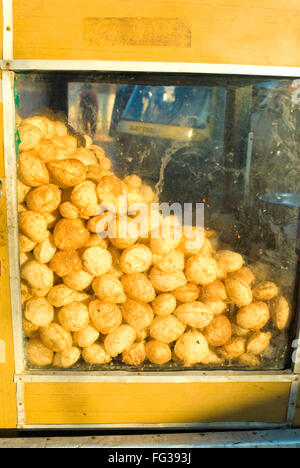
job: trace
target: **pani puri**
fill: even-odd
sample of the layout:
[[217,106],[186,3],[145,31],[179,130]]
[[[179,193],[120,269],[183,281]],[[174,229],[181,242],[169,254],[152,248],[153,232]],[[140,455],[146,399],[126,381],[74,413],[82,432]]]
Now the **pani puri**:
[[84,165],[79,161],[75,159],[65,159],[67,160],[55,161],[47,164],[48,169],[53,177],[56,184],[63,188],[75,187],[86,180],[86,169]]
[[228,278],[225,281],[225,285],[227,294],[230,300],[239,307],[246,306],[250,305],[253,299],[253,295],[251,289],[247,284],[237,280]]
[[99,331],[91,324],[90,324],[78,331],[73,334],[73,340],[79,347],[84,348],[91,346],[91,345],[97,341],[100,335]]
[[98,184],[103,176],[108,175],[106,170],[105,172],[99,165],[91,165],[87,166],[87,171],[86,178],[97,184]]
[[94,280],[92,286],[96,296],[102,301],[107,302],[116,303],[120,304],[126,302],[126,297],[122,283],[115,277],[110,274],[104,274]]
[[71,194],[71,201],[74,206],[79,210],[80,216],[84,218],[88,218],[92,216],[96,216],[98,212],[98,200],[96,192],[96,186],[92,181],[86,180],[80,184],[75,187],[74,188]]
[[80,147],[82,148],[78,148],[74,154],[72,156],[73,158],[82,162],[85,166],[96,165],[98,162],[96,157],[94,153],[87,148]]
[[46,137],[48,133],[48,124],[50,127],[50,123],[46,117],[40,116],[35,116],[24,119],[21,123],[20,126],[25,125],[32,125],[40,130],[42,137]]
[[21,281],[21,301],[22,305],[27,301],[32,298],[32,295],[29,287],[25,282]]
[[170,361],[172,357],[172,353],[170,347],[165,343],[155,340],[151,340],[147,342],[146,341],[145,347],[146,355],[149,361],[154,364],[161,365],[165,364]]
[[63,307],[75,301],[76,293],[77,292],[67,287],[67,286],[63,284],[59,284],[55,286],[49,291],[49,292],[47,299],[50,304],[57,308]]
[[252,271],[249,267],[244,266],[241,269],[229,274],[229,278],[244,282],[245,283],[249,286],[251,287],[252,285],[256,280],[256,279]]
[[124,178],[124,183],[131,189],[135,190],[140,188],[142,184],[142,181],[140,177],[134,174],[130,175],[129,175]]
[[120,326],[106,336],[104,342],[104,346],[105,350],[110,356],[115,357],[122,353],[130,347],[134,342],[136,337],[136,333],[133,327],[124,324]]
[[105,213],[90,218],[87,225],[88,230],[93,233],[100,233],[106,231],[107,231],[109,222],[108,218],[108,214],[106,211]]
[[293,317],[293,313],[291,308],[287,300],[282,295],[272,302],[271,307],[271,314],[272,320],[276,327],[281,331],[287,329],[290,325],[292,321]]
[[272,336],[272,332],[262,332],[258,331],[251,335],[251,336],[248,341],[247,346],[247,353],[253,354],[254,355],[258,355],[262,353],[269,347]]
[[18,179],[17,181],[17,185],[18,203],[20,204],[24,202],[26,198],[26,197],[32,188],[32,187],[25,185],[22,181]]
[[125,321],[135,329],[137,330],[141,330],[149,327],[153,320],[154,316],[153,310],[149,304],[145,302],[132,300],[133,299],[128,299],[121,307],[122,314]]
[[139,228],[137,224],[129,217],[121,216],[113,219],[109,225],[108,232],[109,238],[112,244],[117,248],[123,250],[128,248],[132,246],[136,243],[139,238]]
[[20,252],[23,253],[28,253],[32,251],[36,245],[36,242],[32,241],[30,238],[23,234],[20,234],[19,237],[19,244]]
[[60,204],[61,200],[61,190],[55,185],[51,184],[49,185],[41,186],[29,192],[26,199],[26,202],[29,210],[32,211],[43,214],[46,213],[50,213],[56,210]]
[[146,355],[145,346],[144,342],[140,342],[138,343],[134,343],[127,349],[122,353],[122,362],[128,365],[137,366],[142,364],[146,358]]
[[49,326],[40,328],[40,338],[42,342],[46,347],[52,351],[57,352],[62,352],[72,347],[72,337],[70,332],[66,330],[60,325],[58,323],[52,322]]
[[79,359],[81,355],[81,353],[80,349],[74,346],[72,346],[72,348],[66,350],[55,354],[53,364],[54,367],[66,369],[71,367],[76,364]]
[[49,140],[47,139],[41,139],[37,145],[36,144],[35,150],[38,154],[39,158],[43,161],[47,163],[48,162],[55,161],[58,157],[58,153],[57,149],[53,143]]
[[45,219],[42,214],[36,213],[32,211],[26,211],[19,214],[19,224],[21,232],[24,234],[34,242],[39,243],[45,240],[49,236],[49,232],[47,228],[47,224]]
[[229,342],[220,348],[219,352],[222,357],[227,360],[239,358],[241,355],[245,353],[246,347],[246,342],[245,338],[241,337],[233,337]]
[[243,267],[244,261],[243,257],[239,254],[235,252],[228,250],[220,250],[215,254],[215,258],[220,268],[226,273],[232,273],[239,270]]
[[217,354],[214,350],[210,348],[209,351],[208,355],[203,359],[201,361],[202,364],[209,365],[221,365],[224,361],[224,359]]
[[198,286],[192,283],[188,283],[178,288],[171,292],[177,301],[184,303],[193,302],[197,300],[200,292]]
[[33,187],[38,187],[42,185],[48,185],[50,180],[49,172],[44,162],[37,157],[36,156],[37,153],[30,151],[32,152],[24,152],[20,154],[18,169],[18,175],[22,183],[28,186]]
[[46,367],[51,365],[53,361],[53,352],[41,342],[39,338],[30,338],[26,345],[26,354],[27,362],[32,365],[38,367]]
[[122,271],[127,274],[141,273],[148,270],[152,263],[152,253],[150,249],[146,246],[142,244],[138,244],[128,248],[124,250],[120,258],[120,266]]
[[[96,234],[91,234],[88,241],[85,245],[84,248],[97,247],[99,247],[103,249],[108,249],[109,243],[110,242],[106,239],[102,238]],[[109,250],[111,254],[111,249],[109,249]],[[113,261],[113,266],[114,264],[114,259]]]
[[162,293],[155,298],[152,304],[153,310],[156,315],[161,316],[166,316],[170,315],[175,311],[177,303],[176,304],[176,299],[173,294],[167,293]]
[[50,290],[53,286],[54,278],[53,272],[44,264],[41,264],[34,260],[28,262],[22,267],[21,272],[21,278],[27,281],[31,288],[33,295],[39,297],[43,297],[47,295]]
[[238,325],[246,329],[257,331],[264,327],[268,322],[270,318],[270,312],[267,304],[263,302],[258,301],[251,304],[240,309],[237,314],[236,320]]
[[29,321],[34,325],[38,327],[44,327],[49,325],[53,321],[54,315],[54,310],[52,305],[44,298],[33,297],[35,298],[30,299],[26,303],[24,314],[25,318]]
[[223,301],[211,301],[204,297],[200,297],[201,301],[211,309],[214,315],[220,315],[226,312],[227,310],[227,304]]
[[178,340],[185,330],[186,326],[173,315],[166,316],[156,316],[150,326],[150,336],[154,339],[162,342],[168,344],[174,341]]
[[84,270],[76,270],[78,271],[73,271],[69,273],[63,277],[63,281],[64,283],[67,287],[76,291],[82,291],[86,289],[92,284],[94,277],[94,276]]
[[279,289],[275,283],[269,281],[265,281],[265,282],[260,283],[254,288],[253,293],[255,298],[262,301],[269,301],[273,299],[278,296],[279,292]]
[[106,364],[110,362],[111,361],[111,357],[105,350],[103,345],[99,343],[93,343],[93,344],[87,347],[83,348],[82,353],[82,357],[85,362],[89,364],[96,365]]
[[105,335],[109,334],[120,326],[122,322],[122,314],[120,308],[116,304],[110,303],[106,303],[99,300],[95,300],[89,303],[89,312],[92,323],[99,332]]
[[112,265],[112,257],[107,249],[103,249],[99,247],[90,247],[83,252],[82,258],[83,264],[85,269],[92,275],[97,277],[102,275],[108,272]]
[[192,256],[187,260],[185,269],[186,277],[189,282],[202,285],[206,285],[216,280],[217,274],[217,262],[213,258],[208,256],[204,256],[200,254],[197,254]]
[[79,271],[82,269],[82,265],[81,260],[78,254],[75,250],[58,250],[54,255],[50,262],[49,268],[54,271],[59,277],[64,277],[68,275]]
[[56,251],[57,250],[53,240],[53,237],[50,233],[49,237],[42,242],[36,245],[34,249],[34,256],[36,260],[40,263],[49,263],[53,257]]
[[156,294],[154,289],[150,281],[145,274],[141,273],[134,273],[136,274],[124,275],[120,278],[123,285],[125,292],[131,299],[139,301],[148,302],[152,302],[155,298]]
[[23,123],[18,127],[18,131],[20,138],[21,142],[19,146],[19,150],[22,151],[27,151],[33,149],[39,142],[43,136],[41,130],[37,127],[28,123]]
[[39,332],[38,334],[39,327],[33,324],[29,321],[25,319],[23,319],[23,328],[24,336],[28,338],[38,338],[39,336]]
[[173,250],[171,251],[156,262],[155,263],[156,267],[157,267],[162,271],[168,273],[176,273],[184,270],[185,264],[185,258],[183,253],[178,250]]
[[52,137],[51,141],[57,149],[58,153],[58,158],[62,160],[72,157],[73,158],[77,148],[77,142],[76,138],[70,135],[61,136],[57,135],[56,135]]
[[61,217],[59,212],[60,211],[56,210],[51,213],[44,213],[43,215],[46,221],[47,227],[48,230],[52,229]]
[[58,314],[58,318],[61,325],[67,330],[72,332],[76,332],[88,326],[90,320],[89,317],[89,312],[87,307],[85,304],[78,302],[72,302],[61,309]]
[[185,275],[182,271],[172,273],[168,273],[161,271],[158,267],[153,267],[149,274],[149,278],[153,286],[157,291],[162,292],[168,292],[173,291],[178,288],[185,285],[187,282]]
[[208,356],[209,352],[209,347],[205,337],[201,332],[197,331],[192,331],[184,334],[179,338],[175,345],[174,351],[177,356],[181,360],[187,365],[191,365],[200,363]]
[[218,301],[224,301],[228,298],[227,297],[226,289],[224,285],[220,280],[216,279],[215,281],[204,286],[203,285],[202,294],[208,298],[209,300],[217,302]]
[[251,332],[251,331],[242,327],[241,327],[235,323],[231,323],[232,330],[232,334],[239,337],[247,338]]
[[76,250],[82,248],[88,242],[89,238],[89,232],[83,223],[80,219],[64,219],[59,220],[54,229],[53,234],[54,242],[59,250]]
[[67,128],[64,122],[59,120],[57,120],[52,122],[54,127],[54,135],[61,136],[66,136],[68,132],[67,133]]
[[206,305],[200,302],[194,301],[196,302],[191,302],[182,304],[176,309],[174,313],[179,320],[186,325],[196,328],[202,329],[206,327],[210,324],[214,317],[212,310]]
[[70,202],[67,201],[67,202],[62,203],[59,208],[59,211],[62,217],[68,219],[74,219],[79,218],[79,211],[77,207]]
[[[151,237],[150,242],[150,247],[153,253],[159,255],[163,256],[167,255],[170,251],[175,250],[178,246],[180,242],[180,234],[175,230],[170,229],[170,234],[169,236],[166,232],[166,236],[164,237]],[[153,232],[152,231],[152,236],[153,236]]]
[[140,188],[140,193],[142,197],[146,203],[150,203],[155,200],[155,195],[151,187],[146,185],[142,185]]
[[190,226],[184,226],[183,236],[179,244],[178,249],[187,255],[193,255],[199,253],[204,246],[205,238],[204,234],[204,230]]
[[230,341],[232,333],[231,324],[228,318],[223,315],[218,315],[220,316],[215,316],[208,326],[203,330],[203,334],[204,334],[209,345],[213,347],[220,347],[226,344]]
[[113,175],[103,176],[96,188],[97,195],[99,200],[104,207],[109,211],[115,213],[126,213],[127,209],[127,199],[124,207],[120,201],[120,197],[125,197],[127,194],[127,188],[126,184],[122,182],[119,178]]
[[248,367],[258,367],[262,364],[261,363],[257,357],[255,355],[247,353],[245,353],[239,357],[238,360],[241,365]]

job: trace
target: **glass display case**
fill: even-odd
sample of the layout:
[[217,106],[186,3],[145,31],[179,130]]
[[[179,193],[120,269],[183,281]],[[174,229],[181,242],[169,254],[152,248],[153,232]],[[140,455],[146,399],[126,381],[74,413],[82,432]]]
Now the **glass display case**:
[[300,82],[294,79],[227,75],[109,72],[30,72],[15,74],[16,151],[18,172],[19,242],[22,311],[19,315],[17,333],[23,345],[22,357],[26,370],[162,372],[217,370],[285,370],[291,367],[292,345],[297,329],[300,185],[299,178],[300,117],[299,98]]

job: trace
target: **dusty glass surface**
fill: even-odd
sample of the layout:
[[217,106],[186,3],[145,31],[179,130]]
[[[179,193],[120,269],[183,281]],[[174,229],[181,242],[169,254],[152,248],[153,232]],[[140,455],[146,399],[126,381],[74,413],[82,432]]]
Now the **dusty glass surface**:
[[[20,233],[20,256],[24,313],[24,339],[28,368],[98,370],[265,369],[285,369],[290,366],[291,344],[295,335],[298,288],[299,209],[300,205],[299,156],[300,81],[292,79],[209,75],[105,73],[53,73],[16,74],[16,141],[19,185]],[[136,233],[138,217],[145,207],[144,216],[149,222],[152,207],[159,205],[159,221]],[[126,219],[133,231],[112,235],[111,226]],[[203,239],[191,247],[188,243],[190,232],[205,234]],[[171,218],[171,233],[167,239],[161,233],[162,223]],[[127,196],[125,206],[119,203],[123,196]]]

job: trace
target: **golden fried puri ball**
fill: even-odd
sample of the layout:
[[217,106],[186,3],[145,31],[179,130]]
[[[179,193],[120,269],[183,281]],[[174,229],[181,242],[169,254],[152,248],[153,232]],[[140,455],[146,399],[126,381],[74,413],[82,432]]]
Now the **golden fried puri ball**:
[[120,308],[116,304],[110,303],[106,303],[99,300],[95,300],[89,303],[89,312],[91,320],[96,329],[101,333],[105,335],[109,334],[120,326],[122,322],[122,314]]
[[235,323],[231,323],[232,330],[232,334],[236,336],[243,337],[243,338],[247,338],[251,332],[251,331],[240,326]]
[[162,292],[168,292],[173,291],[178,288],[185,285],[187,282],[185,275],[182,271],[171,273],[166,273],[162,271],[157,267],[153,267],[149,275],[149,278],[153,286],[157,291]]
[[156,267],[157,267],[162,271],[168,273],[173,273],[183,271],[185,266],[185,260],[184,255],[181,251],[177,250],[173,250],[171,251],[156,262],[155,263]]
[[104,342],[104,346],[105,350],[110,356],[115,357],[122,353],[126,350],[132,345],[136,338],[136,333],[133,327],[129,325],[125,324],[120,326],[106,336]]
[[88,230],[93,233],[100,233],[108,230],[108,220],[109,218],[106,211],[105,213],[90,218],[87,225]]
[[230,341],[232,332],[231,324],[228,318],[224,315],[220,315],[213,318],[209,325],[203,330],[203,332],[209,345],[213,347],[219,347],[224,345]]
[[153,237],[153,232],[150,242],[150,247],[153,253],[159,255],[163,256],[167,255],[170,251],[175,250],[178,246],[180,242],[181,236],[180,232],[175,229],[170,228],[170,233],[166,232],[164,236],[162,232],[160,237],[157,236]]
[[192,256],[187,260],[185,269],[186,277],[189,282],[202,285],[206,285],[216,280],[217,276],[217,265],[216,261],[212,258],[208,256],[204,256],[200,254],[197,254]]
[[206,358],[209,353],[209,347],[205,337],[201,332],[197,331],[194,331],[185,333],[181,336],[175,345],[174,351],[178,358],[183,361],[187,365],[189,365],[201,363],[202,360]]
[[264,327],[268,322],[270,318],[270,312],[268,307],[266,303],[258,301],[244,307],[239,310],[236,318],[237,324],[243,328],[255,331],[257,331]]
[[225,281],[225,285],[228,297],[231,301],[239,307],[250,305],[253,299],[253,295],[250,287],[245,283],[241,281],[234,279],[227,278]]
[[70,135],[61,136],[57,135],[54,135],[51,140],[57,149],[58,153],[58,159],[64,160],[71,157],[73,158],[74,153],[76,152],[77,146],[77,142],[76,138]]
[[152,304],[153,310],[156,315],[161,316],[166,316],[171,314],[175,311],[177,303],[175,298],[173,294],[167,293],[162,293],[156,297]]
[[81,355],[81,352],[79,348],[73,346],[73,347],[62,352],[56,353],[54,357],[53,365],[54,367],[66,369],[71,367],[76,364],[76,363],[79,359]]
[[96,157],[94,153],[87,148],[79,147],[76,151],[72,156],[73,158],[82,162],[85,166],[96,165],[98,162]]
[[29,253],[21,252],[19,257],[20,261],[20,265],[22,268],[25,264],[26,263],[32,260],[34,260],[32,253]]
[[50,184],[51,185],[46,185],[38,187],[30,192],[27,196],[26,200],[27,204],[29,210],[32,211],[43,214],[46,213],[50,213],[56,210],[60,204],[61,200],[61,191],[56,185]]
[[67,134],[67,128],[64,122],[59,120],[56,120],[52,122],[54,127],[54,135],[59,136],[66,136]]
[[137,330],[141,330],[149,327],[153,320],[154,315],[153,311],[151,307],[148,303],[140,301],[136,301],[129,298],[121,307],[122,314],[125,321],[135,329]]
[[[91,234],[88,241],[85,245],[84,248],[97,247],[99,247],[103,249],[107,249],[109,245],[109,241],[100,237],[96,234]],[[110,251],[111,254],[111,248],[109,251]],[[113,263],[114,265],[114,260]]]
[[184,254],[191,255],[199,253],[203,247],[205,241],[204,230],[190,226],[185,226],[184,229],[182,238],[178,247],[178,249],[184,253]]
[[227,360],[239,358],[241,355],[245,353],[246,346],[246,342],[245,338],[239,337],[233,337],[229,342],[220,348],[219,352],[222,357]]
[[85,304],[77,302],[72,302],[61,309],[58,314],[58,318],[61,325],[67,330],[72,332],[76,332],[84,328],[88,325],[90,320],[89,317],[89,312],[87,307]]
[[147,185],[142,185],[140,188],[140,193],[146,203],[150,203],[155,200],[155,195],[151,187]]
[[272,336],[272,332],[262,332],[258,331],[251,335],[251,336],[248,341],[247,346],[247,352],[251,354],[258,355],[262,353],[269,347]]
[[123,285],[125,292],[131,299],[139,301],[148,302],[152,302],[155,298],[156,294],[154,289],[151,283],[145,274],[141,273],[135,273],[137,274],[123,275],[121,281]]
[[82,357],[85,362],[89,364],[95,365],[99,365],[108,363],[111,361],[111,357],[105,350],[103,345],[99,343],[93,343],[93,344],[89,346],[84,348],[82,351]]
[[86,289],[91,285],[94,278],[91,274],[84,270],[76,270],[78,271],[73,271],[65,276],[63,278],[64,284],[69,288],[78,291],[82,291]]
[[76,301],[76,291],[73,290],[67,287],[66,285],[62,284],[58,284],[51,289],[47,297],[49,303],[55,307],[57,308],[64,307],[64,306]]
[[138,225],[130,218],[125,216],[121,216],[114,220],[109,224],[109,228],[108,232],[109,234],[109,238],[112,244],[117,248],[122,250],[130,247],[136,243],[139,237],[139,232]]
[[220,315],[226,312],[227,310],[227,306],[226,302],[222,301],[211,301],[204,297],[201,297],[201,301],[211,309],[214,315]]
[[241,269],[229,274],[229,278],[244,282],[245,283],[249,286],[251,287],[251,286],[256,280],[256,279],[252,271],[249,267],[244,266]]
[[46,221],[47,225],[48,230],[52,229],[61,217],[59,212],[60,211],[56,210],[51,213],[44,213],[43,215]]
[[122,362],[128,365],[137,366],[143,363],[146,358],[146,355],[145,346],[144,342],[140,342],[138,343],[134,343],[127,349],[122,353]]
[[30,338],[26,346],[26,356],[28,363],[34,366],[39,367],[43,367],[50,366],[53,361],[53,352],[41,342],[39,338]]
[[41,139],[35,148],[35,150],[40,158],[42,160],[47,163],[48,162],[55,161],[58,157],[58,153],[57,149],[53,143],[48,139]]
[[207,365],[216,365],[214,366],[221,365],[224,361],[224,359],[217,354],[214,350],[210,348],[209,351],[208,355],[203,359],[202,359],[201,363]]
[[102,275],[108,272],[112,265],[112,257],[107,249],[103,249],[99,247],[92,247],[85,250],[82,256],[83,264],[86,270],[92,275],[97,277]]
[[83,348],[91,346],[94,343],[98,340],[100,334],[98,330],[91,324],[90,324],[86,326],[88,327],[83,328],[77,332],[76,331],[73,335],[73,340],[79,347]]
[[49,326],[40,328],[40,338],[42,342],[46,347],[52,351],[57,352],[62,352],[72,347],[72,337],[70,332],[66,330],[60,325],[58,323],[52,322]]
[[53,237],[50,233],[49,237],[42,242],[36,245],[34,249],[34,256],[36,260],[40,263],[49,263],[53,257],[56,251],[56,247],[53,240]]
[[20,204],[24,202],[28,194],[32,188],[26,185],[20,180],[18,178],[17,183],[18,202]]
[[18,172],[19,177],[24,184],[31,187],[38,187],[42,185],[48,185],[50,180],[49,172],[44,162],[37,158],[35,152],[24,152],[20,154]]
[[38,338],[39,336],[39,331],[38,333],[39,327],[33,324],[29,321],[25,319],[23,319],[23,328],[24,336],[28,338]]
[[220,268],[226,273],[232,273],[239,270],[243,267],[244,261],[243,257],[239,254],[235,252],[227,250],[221,250],[216,253],[215,258]]
[[25,318],[33,324],[39,327],[44,327],[49,325],[53,321],[54,315],[54,310],[52,305],[44,298],[35,297],[26,302],[25,310],[24,312]]
[[32,241],[30,238],[23,234],[20,234],[19,237],[19,244],[20,252],[23,253],[28,253],[32,251],[36,245],[36,242]]
[[142,181],[140,177],[134,174],[130,175],[129,175],[124,178],[124,183],[131,189],[138,189],[141,187],[142,183]]
[[81,260],[78,253],[74,250],[58,250],[55,254],[51,260],[49,265],[50,269],[54,271],[58,276],[63,277],[76,272],[82,270],[82,265]]
[[207,298],[212,301],[225,301],[227,298],[227,293],[224,284],[218,279],[207,285],[203,286],[202,293]]
[[26,280],[30,286],[32,291],[32,295],[39,297],[43,297],[47,295],[50,290],[53,286],[54,278],[53,272],[44,264],[41,264],[34,260],[28,262],[22,267],[21,271],[21,275],[22,279]]
[[80,216],[84,218],[88,218],[92,216],[96,216],[98,212],[98,200],[96,192],[96,186],[92,181],[87,180],[76,186],[73,190],[71,194],[71,201],[74,206],[79,210]]
[[[94,153],[97,158],[97,159],[101,166],[102,166],[102,164],[105,169],[109,169],[111,167],[111,163],[109,159],[106,157],[104,149],[97,145],[93,144],[88,148]],[[106,160],[108,160],[110,164],[109,166]],[[103,165],[102,163],[103,161]]]
[[87,173],[86,178],[97,184],[98,184],[103,176],[108,175],[107,172],[109,171],[105,171],[98,165],[91,165],[87,166]]
[[171,360],[172,356],[171,350],[168,344],[155,340],[151,340],[146,343],[145,347],[146,355],[148,359],[151,363],[161,365],[165,364]]
[[173,315],[169,315],[167,316],[159,316],[155,317],[150,327],[150,336],[154,339],[168,344],[176,340],[184,333],[186,326]]
[[127,210],[127,202],[124,207],[120,205],[120,197],[123,197],[127,195],[127,188],[126,184],[121,181],[118,177],[113,175],[102,177],[96,189],[98,197],[101,203],[108,211],[117,213],[121,212],[125,213]]
[[152,253],[150,249],[146,246],[142,244],[138,244],[128,248],[128,249],[124,250],[121,256],[120,261],[120,266],[123,272],[127,274],[141,273],[146,271],[150,268],[152,261]]
[[39,142],[43,136],[41,130],[37,127],[28,123],[22,123],[18,128],[18,130],[21,142],[19,146],[19,150],[22,151],[27,151],[33,149]]
[[88,242],[89,236],[89,232],[85,227],[83,223],[80,219],[60,219],[54,229],[53,236],[55,244],[59,250],[76,250],[82,248]]
[[264,301],[268,301],[273,299],[278,296],[279,292],[279,289],[275,283],[269,281],[265,281],[265,282],[260,283],[254,288],[253,293],[254,297],[259,300]]
[[261,363],[257,357],[257,356],[254,355],[249,353],[245,353],[239,357],[238,360],[241,365],[248,367],[258,367],[262,364]]
[[272,320],[276,327],[281,331],[287,329],[291,323],[293,317],[293,313],[291,308],[287,300],[282,296],[280,296],[273,301],[272,300],[271,309],[271,314]]
[[194,301],[196,302],[191,302],[182,304],[175,310],[175,314],[178,319],[183,323],[192,327],[202,329],[210,324],[214,317],[212,310],[206,305],[200,302]]
[[26,211],[19,214],[19,221],[20,231],[28,237],[34,242],[38,243],[43,241],[49,236],[49,232],[47,228],[47,224],[45,218],[41,214],[30,211]]
[[24,124],[28,124],[33,125],[40,129],[40,130],[42,134],[43,138],[52,138],[52,137],[54,133],[54,125],[52,121],[47,118],[43,116],[35,116],[24,119],[22,123]]
[[92,286],[96,296],[102,301],[107,302],[116,303],[120,304],[126,302],[126,297],[122,283],[115,277],[110,274],[104,274],[94,280]]
[[74,187],[81,183],[85,181],[86,177],[86,169],[84,165],[79,161],[75,159],[65,159],[67,160],[55,161],[47,164],[48,169],[53,177],[56,184],[63,188]]
[[178,288],[171,292],[177,301],[184,303],[193,302],[197,300],[200,292],[198,286],[192,283],[188,283]]
[[32,298],[32,295],[29,286],[23,281],[21,281],[21,301],[22,305],[27,301]]

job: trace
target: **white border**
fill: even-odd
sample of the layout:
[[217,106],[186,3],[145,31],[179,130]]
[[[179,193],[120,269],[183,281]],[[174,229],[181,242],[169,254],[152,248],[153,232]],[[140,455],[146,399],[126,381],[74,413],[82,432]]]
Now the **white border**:
[[13,11],[12,0],[2,0],[3,20],[3,57],[4,61],[8,61],[13,59]]

